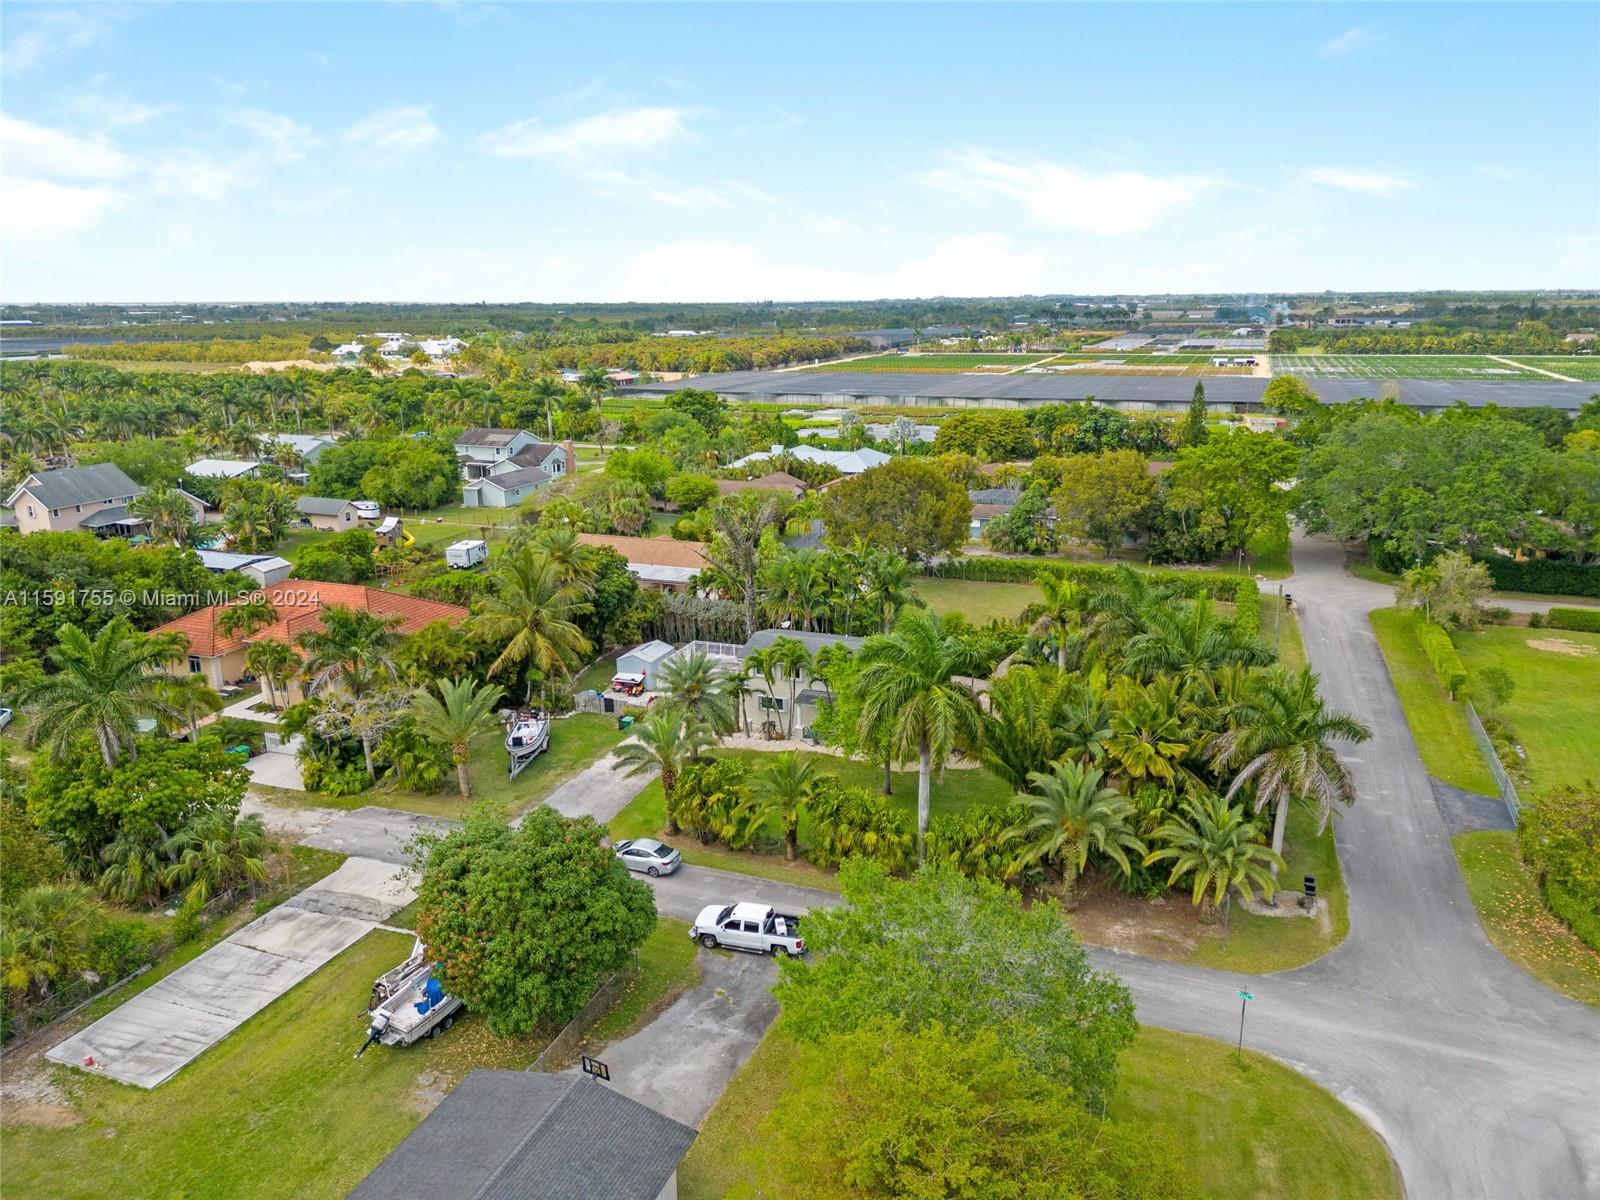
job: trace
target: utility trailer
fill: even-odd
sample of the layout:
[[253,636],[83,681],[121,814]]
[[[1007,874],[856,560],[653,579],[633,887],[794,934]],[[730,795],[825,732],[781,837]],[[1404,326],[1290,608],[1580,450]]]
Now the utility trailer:
[[434,963],[429,961],[419,938],[407,960],[375,981],[369,1003],[369,1026],[367,1039],[356,1053],[357,1059],[375,1040],[387,1045],[408,1046],[422,1039],[436,1036],[452,1025],[463,1003],[457,998],[446,994],[433,974]]

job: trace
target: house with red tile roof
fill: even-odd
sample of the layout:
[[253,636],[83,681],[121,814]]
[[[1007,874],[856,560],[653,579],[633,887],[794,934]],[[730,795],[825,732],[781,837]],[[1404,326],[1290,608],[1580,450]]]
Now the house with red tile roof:
[[[302,634],[321,629],[323,608],[333,605],[399,617],[396,631],[408,635],[437,620],[458,624],[469,615],[465,607],[357,585],[292,579],[262,589],[275,612],[275,621],[247,635],[227,634],[218,628],[219,618],[229,605],[216,605],[191,612],[153,631],[180,635],[188,645],[187,655],[172,667],[172,674],[201,674],[214,689],[242,682],[247,672],[245,657],[251,644],[271,639],[296,647]],[[289,686],[289,702],[303,698],[298,680]]]

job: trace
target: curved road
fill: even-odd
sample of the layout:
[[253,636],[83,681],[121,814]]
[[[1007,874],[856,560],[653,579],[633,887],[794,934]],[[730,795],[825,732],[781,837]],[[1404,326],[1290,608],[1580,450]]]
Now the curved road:
[[1373,739],[1348,753],[1360,800],[1335,822],[1336,839],[1350,895],[1350,937],[1330,954],[1303,968],[1253,979],[1110,952],[1094,952],[1097,963],[1121,974],[1135,994],[1143,1021],[1231,1041],[1237,1033],[1239,987],[1253,991],[1246,1042],[1304,1071],[1361,1114],[1387,1139],[1413,1200],[1579,1200],[1600,1195],[1600,1014],[1539,984],[1489,945],[1465,888],[1421,761],[1365,613],[1392,600],[1392,590],[1346,575],[1338,545],[1297,538],[1292,581],[1309,657],[1332,707],[1356,713],[1374,729]]

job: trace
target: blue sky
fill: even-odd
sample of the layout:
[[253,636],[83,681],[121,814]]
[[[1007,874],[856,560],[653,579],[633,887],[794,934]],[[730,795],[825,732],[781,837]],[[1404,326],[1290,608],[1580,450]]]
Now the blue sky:
[[1600,286],[1599,7],[1591,4],[651,6],[317,4],[7,5],[0,55],[4,300],[745,300],[1067,292]]

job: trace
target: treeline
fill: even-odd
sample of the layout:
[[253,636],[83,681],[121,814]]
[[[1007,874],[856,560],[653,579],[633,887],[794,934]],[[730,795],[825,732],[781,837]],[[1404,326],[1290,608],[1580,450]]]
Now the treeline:
[[1564,335],[1545,320],[1521,321],[1514,330],[1504,331],[1454,327],[1445,323],[1430,323],[1399,330],[1358,327],[1336,328],[1327,327],[1275,329],[1269,336],[1269,350],[1275,353],[1292,353],[1303,348],[1320,347],[1323,352],[1346,354],[1540,354],[1571,353],[1572,347],[1564,341]]
[[209,340],[139,341],[104,343],[79,343],[66,345],[62,351],[70,358],[106,361],[177,362],[220,364],[241,364],[253,361],[282,361],[307,358],[310,353],[310,337],[262,336],[253,339],[213,336]]
[[540,338],[498,339],[496,346],[475,344],[461,357],[465,365],[492,368],[495,357],[508,360],[523,370],[536,372],[591,367],[652,372],[703,372],[764,369],[867,351],[871,345],[863,339],[845,336],[801,337],[782,335],[719,336],[668,338],[609,329],[578,338],[553,335]]

